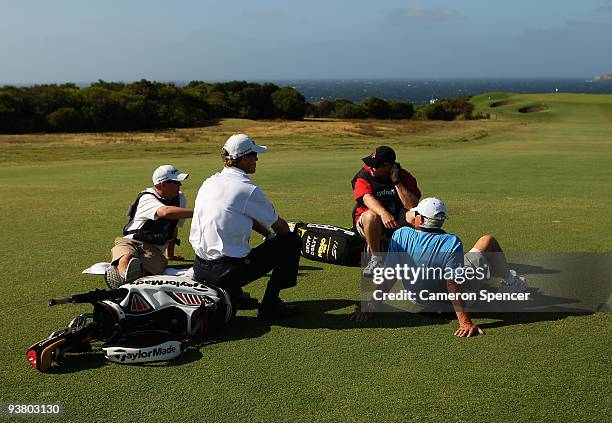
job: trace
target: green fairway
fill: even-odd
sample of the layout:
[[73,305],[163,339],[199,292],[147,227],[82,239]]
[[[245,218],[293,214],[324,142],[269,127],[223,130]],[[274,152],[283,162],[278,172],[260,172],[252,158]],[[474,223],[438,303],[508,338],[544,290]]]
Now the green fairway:
[[[0,206],[5,244],[2,262],[4,300],[0,310],[2,327],[0,403],[59,403],[63,409],[62,419],[73,421],[522,421],[612,421],[612,318],[609,312],[586,315],[534,314],[483,316],[475,319],[488,333],[470,340],[451,336],[458,322],[412,314],[381,315],[369,322],[355,325],[347,317],[359,300],[359,270],[302,260],[298,286],[282,295],[302,308],[301,316],[270,325],[256,320],[256,311],[241,311],[217,342],[194,349],[170,365],[126,366],[107,363],[100,352],[75,356],[45,375],[32,369],[24,357],[28,346],[92,307],[79,304],[47,308],[47,299],[105,287],[103,277],[81,275],[81,271],[95,262],[108,261],[113,238],[121,233],[127,208],[140,190],[151,185],[151,172],[160,164],[170,163],[191,174],[183,187],[191,206],[203,180],[221,168],[219,149],[230,134],[244,131],[271,150],[261,155],[254,178],[285,219],[349,226],[353,202],[350,182],[364,155],[379,144],[395,147],[400,163],[417,177],[424,197],[435,196],[446,201],[450,217],[445,228],[471,246],[482,233],[494,234],[506,250],[517,252],[610,252],[612,196],[612,96],[571,94],[525,95],[490,93],[473,98],[477,111],[491,114],[490,120],[445,122],[344,122],[308,121],[295,123],[225,120],[205,128],[154,133],[0,136]],[[192,258],[187,223],[180,232],[183,243],[176,253]],[[265,284],[261,279],[246,288],[254,297],[261,298]]]

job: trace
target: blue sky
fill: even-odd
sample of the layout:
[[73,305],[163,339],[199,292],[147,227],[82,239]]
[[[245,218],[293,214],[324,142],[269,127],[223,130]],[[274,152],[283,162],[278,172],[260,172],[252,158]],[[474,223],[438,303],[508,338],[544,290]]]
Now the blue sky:
[[24,0],[14,1],[0,0],[0,84],[17,83],[111,80],[222,80],[237,79],[256,80],[310,78],[421,78],[583,77],[612,72],[612,0],[493,0],[369,1],[362,0],[292,1],[288,0],[156,1],[109,0],[96,2],[70,0],[40,1]]

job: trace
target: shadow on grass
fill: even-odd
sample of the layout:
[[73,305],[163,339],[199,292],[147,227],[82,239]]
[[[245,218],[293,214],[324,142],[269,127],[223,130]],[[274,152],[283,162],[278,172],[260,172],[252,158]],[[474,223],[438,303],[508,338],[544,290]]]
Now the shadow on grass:
[[355,322],[349,319],[352,309],[347,313],[338,314],[329,312],[335,310],[356,306],[358,302],[353,300],[335,299],[328,300],[319,300],[295,302],[302,310],[301,314],[293,318],[270,323],[279,326],[302,329],[330,329],[334,330],[369,328],[392,328],[411,327],[443,324],[447,324],[448,320],[431,316],[415,313],[380,312],[375,314],[373,318],[366,322]]
[[321,267],[305,265],[299,265],[298,268],[298,270],[323,270]]
[[[214,343],[219,343],[260,337],[269,332],[271,326],[279,326],[300,329],[322,329],[341,330],[371,328],[396,328],[441,325],[445,325],[457,318],[454,312],[445,312],[441,313],[422,311],[418,313],[397,311],[389,307],[393,312],[377,312],[372,319],[366,322],[354,322],[349,319],[350,313],[335,314],[330,311],[342,309],[356,305],[357,301],[341,299],[301,301],[292,303],[300,307],[302,313],[290,318],[271,321],[262,321],[254,316],[236,316],[230,324],[218,335],[209,342]],[[493,328],[520,324],[560,320],[569,316],[580,316],[592,314],[592,312],[566,308],[560,308],[556,311],[546,312],[534,312],[508,313],[487,311],[470,313],[473,318],[495,319],[499,321],[482,324],[482,328]]]
[[508,263],[509,267],[514,270],[518,273],[522,275],[537,274],[557,274],[562,272],[556,269],[549,269],[541,266],[525,264],[517,263]]
[[595,314],[592,312],[571,311],[567,310],[568,311],[550,312],[535,312],[513,313],[472,313],[470,317],[477,318],[497,319],[497,321],[488,323],[477,324],[484,329],[498,328],[508,326],[541,322],[556,321],[572,316],[585,316]]
[[[177,260],[174,259],[170,261],[173,262],[169,267],[176,269],[182,269],[180,270],[187,269],[193,267],[193,260],[189,259]],[[324,269],[321,267],[304,265],[300,265],[297,270],[319,271]],[[305,274],[300,273],[299,276],[304,276]],[[266,277],[270,278],[270,275],[266,275]]]
[[354,322],[349,319],[349,313],[335,314],[330,311],[356,306],[356,301],[341,299],[300,301],[292,303],[301,308],[301,314],[290,318],[263,322],[254,316],[236,316],[228,326],[211,342],[218,343],[250,338],[256,338],[264,335],[270,331],[271,326],[279,326],[300,329],[326,329],[339,330],[373,328],[395,328],[447,324],[447,319],[420,314],[410,313],[377,313],[374,318],[366,322]]
[[[349,313],[338,314],[328,313],[332,311],[342,309],[356,305],[356,301],[341,299],[331,299],[295,302],[302,310],[301,314],[287,319],[272,321],[262,321],[254,316],[237,316],[221,332],[199,342],[193,342],[184,354],[173,360],[166,362],[131,364],[131,366],[148,367],[170,367],[179,366],[198,361],[204,356],[200,350],[208,345],[261,337],[270,332],[272,325],[299,329],[327,329],[336,330],[416,327],[421,326],[444,325],[456,319],[455,314],[450,312],[437,313],[423,312],[418,313],[402,312],[388,312],[376,313],[373,319],[366,322],[356,322],[349,320]],[[569,316],[586,316],[594,313],[566,309],[555,312],[525,312],[521,313],[479,312],[470,313],[472,318],[493,319],[498,321],[478,325],[484,329],[489,329],[522,324],[561,320]],[[46,372],[52,374],[64,374],[99,368],[109,363],[100,350],[86,353],[76,354],[68,354],[59,365],[53,366]]]
[[[324,270],[320,267],[304,265],[300,265],[298,268],[298,276],[302,278],[310,276],[309,272],[302,272],[305,271],[317,271]],[[269,275],[266,276],[269,277]]]
[[105,366],[108,362],[105,357],[104,353],[100,351],[91,351],[91,352],[75,354],[66,354],[66,356],[62,358],[61,362],[52,366],[45,372],[51,374],[63,374],[79,372],[80,371],[98,368]]

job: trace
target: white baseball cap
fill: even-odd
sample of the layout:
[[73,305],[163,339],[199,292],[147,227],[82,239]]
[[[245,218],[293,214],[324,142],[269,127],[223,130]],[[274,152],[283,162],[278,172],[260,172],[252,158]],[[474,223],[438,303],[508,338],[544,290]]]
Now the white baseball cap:
[[236,134],[229,137],[225,143],[224,148],[227,152],[227,158],[231,160],[235,160],[245,155],[253,152],[258,153],[263,153],[267,152],[267,147],[261,146],[256,145],[254,141],[247,135],[243,134]]
[[447,210],[444,202],[436,198],[426,198],[421,200],[417,206],[409,210],[425,217],[432,219],[442,220],[448,218]]
[[183,181],[190,175],[186,173],[180,173],[174,166],[170,165],[162,165],[157,168],[154,172],[152,176],[153,185],[157,185],[165,181],[170,181],[168,180],[177,181]]

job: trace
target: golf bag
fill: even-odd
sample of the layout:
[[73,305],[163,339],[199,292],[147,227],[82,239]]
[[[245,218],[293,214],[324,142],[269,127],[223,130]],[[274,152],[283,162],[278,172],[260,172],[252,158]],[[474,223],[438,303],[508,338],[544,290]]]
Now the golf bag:
[[69,303],[92,303],[93,313],[80,315],[70,322],[67,328],[53,333],[48,337],[31,346],[27,351],[26,356],[30,364],[39,371],[46,371],[54,361],[59,361],[67,353],[77,353],[91,350],[91,342],[103,341],[102,349],[109,360],[117,363],[130,364],[172,360],[182,354],[191,342],[220,329],[233,315],[232,305],[226,292],[220,288],[197,282],[187,277],[171,276],[147,276],[113,290],[97,290],[66,298],[49,300],[49,305]]
[[302,256],[311,260],[346,266],[360,266],[361,260],[361,254],[364,250],[365,245],[365,241],[355,230],[323,224],[296,222],[298,223],[289,223],[291,230],[299,235],[302,240],[302,248],[301,252]]

